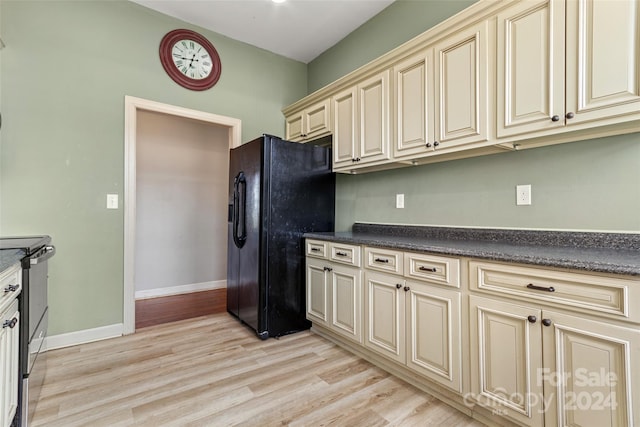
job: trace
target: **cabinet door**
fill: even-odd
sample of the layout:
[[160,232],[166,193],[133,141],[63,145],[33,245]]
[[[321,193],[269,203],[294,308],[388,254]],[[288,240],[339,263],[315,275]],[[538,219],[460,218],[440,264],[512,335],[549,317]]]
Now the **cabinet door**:
[[389,69],[358,84],[358,133],[357,142],[358,146],[357,165],[390,158],[389,151],[390,132],[389,128],[390,120],[389,112],[390,108],[389,91]]
[[330,100],[326,99],[304,110],[304,136],[307,141],[330,133],[331,128],[330,123]]
[[0,325],[4,325],[5,322],[10,322],[15,319],[12,327],[9,326],[0,328],[0,425],[8,427],[16,412],[18,397],[18,380],[19,367],[18,362],[19,340],[19,324],[20,318],[18,308],[17,299],[0,317]]
[[401,363],[405,363],[405,293],[403,289],[404,281],[402,277],[366,271],[365,276],[365,333],[364,342],[365,346],[376,352]]
[[331,277],[331,310],[330,325],[331,329],[345,337],[362,344],[361,307],[362,303],[361,280],[361,272],[359,268],[344,267],[336,264],[332,264]]
[[289,116],[285,117],[285,139],[291,141],[299,141],[304,139],[303,135],[304,131],[304,126],[303,122],[304,112],[300,112]]
[[485,21],[445,39],[435,46],[437,104],[436,141],[439,145],[436,149],[477,142],[487,141],[488,132],[487,112],[488,108],[488,86],[489,82],[488,69],[489,63],[488,54],[488,21]]
[[394,158],[400,158],[406,156],[413,157],[432,152],[434,137],[434,101],[433,52],[431,48],[401,62],[393,67],[395,96],[394,101]]
[[631,329],[553,312],[545,311],[542,315],[551,322],[550,327],[543,327],[543,334],[544,361],[545,395],[550,406],[545,413],[546,425],[611,427],[618,426],[639,426],[640,400],[637,395],[640,391],[640,332],[637,328]]
[[317,260],[307,257],[306,260],[306,314],[307,319],[314,323],[320,324],[326,326],[329,319],[328,304],[330,301],[328,292],[329,290],[327,269],[326,262]]
[[355,154],[357,132],[356,121],[356,92],[355,88],[350,88],[335,95],[332,99],[332,105],[333,125],[334,129],[333,136],[333,154],[334,158],[333,163],[334,169],[337,168],[351,166],[355,164],[356,152]]
[[[564,1],[539,0],[519,3],[497,15],[497,137],[505,137],[523,133],[560,127],[564,126],[565,72],[565,57],[564,34],[565,12]],[[553,121],[552,116],[557,116],[557,120]]]
[[[538,375],[542,368],[541,331],[540,321],[541,310],[470,295],[471,381],[472,398],[498,415],[511,418],[525,425],[542,427],[544,421],[542,408],[543,385]],[[534,324],[528,319],[535,320]]]
[[407,320],[406,324],[407,332],[407,350],[406,363],[409,368],[457,392],[462,392],[461,375],[461,325],[460,296],[459,292],[407,280],[405,289],[407,300]]
[[567,52],[566,70],[567,76],[567,88],[566,111],[575,115],[566,121],[568,126],[582,125],[592,121],[614,117],[619,122],[623,116],[640,113],[640,57],[638,49],[640,37],[640,3],[636,0],[567,0],[567,22],[566,26]]

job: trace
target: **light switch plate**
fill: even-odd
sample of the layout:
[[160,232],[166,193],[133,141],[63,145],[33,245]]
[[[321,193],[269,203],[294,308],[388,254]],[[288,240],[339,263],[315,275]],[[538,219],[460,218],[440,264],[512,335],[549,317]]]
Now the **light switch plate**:
[[404,194],[396,194],[396,208],[401,209],[405,208],[404,207]]
[[118,209],[118,194],[107,194],[107,209]]

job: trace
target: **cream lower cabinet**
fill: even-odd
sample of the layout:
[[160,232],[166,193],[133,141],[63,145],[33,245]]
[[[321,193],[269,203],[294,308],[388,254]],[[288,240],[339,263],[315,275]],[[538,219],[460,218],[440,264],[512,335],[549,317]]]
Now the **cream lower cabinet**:
[[[376,272],[366,269],[365,274],[365,330],[364,343],[366,347],[375,352],[402,364],[419,374],[459,393],[462,391],[461,372],[461,309],[460,304],[461,296],[459,290],[448,289],[414,280],[406,280],[401,276]],[[365,254],[370,249],[366,247]]]
[[18,397],[18,381],[19,367],[18,363],[19,341],[19,325],[20,317],[18,309],[17,298],[9,307],[0,314],[0,357],[0,424],[2,427],[9,426],[16,412]]
[[636,397],[639,393],[640,333],[636,328],[628,328],[522,304],[517,304],[471,295],[470,300],[471,349],[472,359],[471,378],[473,399],[499,415],[529,426],[591,426],[606,427],[639,425],[638,414],[640,403]]
[[362,274],[360,268],[360,248],[356,246],[307,240],[306,275],[306,317],[315,324],[325,327],[342,336],[358,343],[362,343]]

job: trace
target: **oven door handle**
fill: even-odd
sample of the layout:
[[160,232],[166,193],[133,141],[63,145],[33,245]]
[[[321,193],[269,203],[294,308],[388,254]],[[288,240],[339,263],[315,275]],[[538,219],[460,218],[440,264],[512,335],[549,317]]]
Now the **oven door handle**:
[[31,266],[47,261],[50,258],[55,255],[56,250],[53,245],[49,245],[44,248],[44,251],[40,251],[29,258]]

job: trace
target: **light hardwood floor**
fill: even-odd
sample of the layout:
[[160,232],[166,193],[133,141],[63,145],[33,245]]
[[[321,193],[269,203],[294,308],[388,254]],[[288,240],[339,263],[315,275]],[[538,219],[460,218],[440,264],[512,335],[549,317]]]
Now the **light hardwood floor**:
[[479,427],[483,425],[412,386],[308,331],[265,341],[259,340],[256,335],[225,312],[141,329],[133,335],[47,352],[47,374],[32,426],[225,426],[232,425],[255,426],[467,426]]

